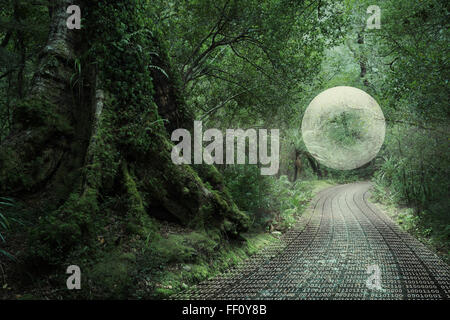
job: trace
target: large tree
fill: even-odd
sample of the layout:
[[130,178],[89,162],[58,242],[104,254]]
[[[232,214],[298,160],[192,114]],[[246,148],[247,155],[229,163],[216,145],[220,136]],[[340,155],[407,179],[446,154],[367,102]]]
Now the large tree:
[[116,213],[126,217],[126,229],[129,234],[148,234],[153,228],[151,217],[157,217],[235,237],[246,228],[246,219],[230,198],[219,174],[213,167],[178,166],[171,162],[170,130],[180,126],[188,127],[192,120],[180,93],[180,78],[171,66],[159,32],[144,14],[150,4],[145,0],[108,1],[78,1],[82,11],[83,27],[79,30],[66,28],[67,8],[73,2],[69,0],[56,0],[50,5],[51,25],[47,43],[39,57],[39,61],[29,92],[14,108],[13,127],[9,135],[0,145],[0,193],[16,197],[41,210],[41,218],[31,234],[36,250],[34,254],[49,262],[56,256],[60,259],[78,244],[89,240],[101,225],[106,199],[124,199],[126,206]]

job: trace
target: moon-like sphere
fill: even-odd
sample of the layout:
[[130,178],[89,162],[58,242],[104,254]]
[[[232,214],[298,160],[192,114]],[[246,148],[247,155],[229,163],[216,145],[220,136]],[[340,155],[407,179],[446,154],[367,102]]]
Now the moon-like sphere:
[[[305,112],[302,122],[302,136],[307,149],[319,162],[328,167],[341,170],[350,170],[358,168],[372,160],[378,153],[384,141],[385,135],[385,119],[382,111],[375,99],[362,90],[353,87],[339,86],[324,91],[313,99]],[[337,125],[335,119],[340,119],[344,116],[353,120],[352,124],[357,126],[352,143],[347,145],[338,143],[330,137],[329,130],[331,125],[334,129]]]

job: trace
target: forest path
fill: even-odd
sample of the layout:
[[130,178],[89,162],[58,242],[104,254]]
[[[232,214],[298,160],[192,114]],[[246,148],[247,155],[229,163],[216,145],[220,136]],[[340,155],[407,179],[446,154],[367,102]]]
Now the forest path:
[[[226,273],[202,283],[195,289],[179,294],[175,298],[200,299],[450,299],[450,267],[416,239],[402,230],[388,217],[373,204],[368,201],[371,185],[367,181],[328,188],[320,192],[313,201],[310,210],[303,215],[297,225],[285,234],[278,244],[269,246],[261,252]],[[376,265],[380,272],[381,289],[369,289],[366,283],[369,278],[375,278],[374,270],[368,274],[368,267]]]

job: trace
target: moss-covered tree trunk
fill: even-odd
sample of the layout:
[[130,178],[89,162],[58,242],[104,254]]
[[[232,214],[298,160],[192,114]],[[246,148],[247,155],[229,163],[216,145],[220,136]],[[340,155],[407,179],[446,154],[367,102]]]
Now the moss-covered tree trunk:
[[188,226],[215,230],[223,235],[236,236],[246,228],[247,218],[239,211],[226,191],[220,175],[214,167],[193,167],[186,165],[179,166],[172,163],[170,155],[172,145],[169,139],[169,131],[180,126],[188,126],[192,121],[179,89],[178,75],[172,70],[160,36],[145,13],[148,2],[143,0],[104,1],[87,1],[80,3],[84,21],[82,30],[69,30],[66,26],[66,9],[72,2],[68,0],[57,0],[52,8],[52,23],[47,45],[41,54],[30,92],[17,108],[14,117],[14,130],[0,147],[0,193],[20,198],[43,210],[43,217],[31,233],[38,257],[52,262],[52,257],[61,257],[72,251],[74,247],[94,237],[108,205],[105,199],[125,199],[126,206],[118,212],[124,219],[128,234],[148,233],[152,228],[151,217],[173,220]]
[[41,53],[38,67],[34,75],[32,87],[26,98],[16,106],[13,121],[13,129],[11,135],[1,144],[0,163],[0,191],[17,194],[34,193],[61,180],[59,173],[72,165],[81,166],[81,149],[72,150],[72,143],[77,135],[86,137],[86,132],[75,132],[80,129],[81,122],[74,118],[77,113],[82,114],[86,110],[78,110],[71,91],[70,80],[76,55],[76,33],[68,30],[65,23],[66,18],[65,9],[70,1],[57,1],[55,5],[55,12],[51,27],[47,44]]

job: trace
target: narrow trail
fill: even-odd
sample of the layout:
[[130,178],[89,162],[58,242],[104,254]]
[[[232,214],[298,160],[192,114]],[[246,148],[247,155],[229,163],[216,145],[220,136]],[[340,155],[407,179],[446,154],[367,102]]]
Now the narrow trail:
[[[320,192],[312,202],[310,210],[303,215],[298,224],[283,236],[278,244],[270,246],[238,266],[219,276],[202,283],[195,289],[178,294],[175,298],[194,299],[368,299],[450,299],[450,267],[421,243],[399,227],[373,204],[368,201],[371,184],[366,182],[335,186]],[[381,289],[369,289],[365,282],[374,273],[367,273],[368,267],[374,265],[380,267]]]

